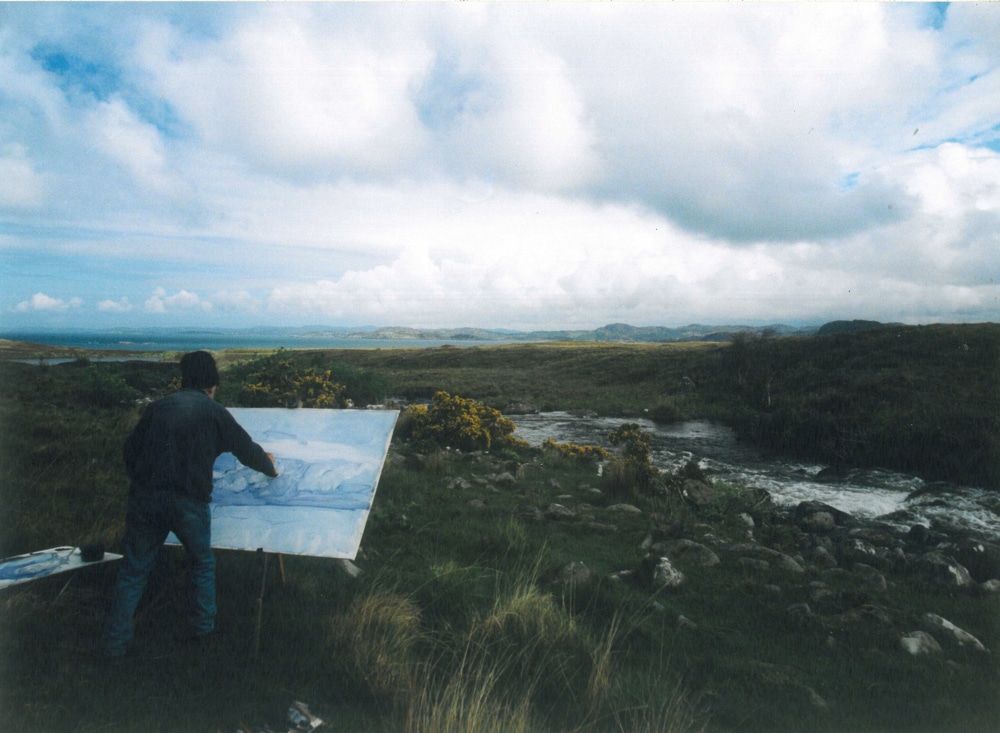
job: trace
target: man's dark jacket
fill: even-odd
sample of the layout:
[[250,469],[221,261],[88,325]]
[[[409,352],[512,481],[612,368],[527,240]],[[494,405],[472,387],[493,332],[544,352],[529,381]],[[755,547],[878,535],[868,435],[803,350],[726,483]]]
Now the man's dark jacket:
[[130,481],[130,492],[163,491],[178,493],[207,503],[211,500],[213,463],[220,454],[231,451],[242,464],[270,476],[276,475],[272,462],[263,450],[236,421],[234,417],[219,403],[200,390],[184,389],[148,405],[123,447],[125,465]]

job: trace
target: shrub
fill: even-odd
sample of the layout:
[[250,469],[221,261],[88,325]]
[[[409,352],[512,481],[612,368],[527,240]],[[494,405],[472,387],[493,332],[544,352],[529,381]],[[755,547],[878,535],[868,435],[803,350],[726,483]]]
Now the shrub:
[[502,446],[526,444],[512,436],[515,426],[511,420],[504,418],[499,411],[474,400],[450,395],[442,390],[435,394],[430,406],[419,405],[408,408],[408,419],[411,438],[414,442],[446,447],[453,447],[464,451],[487,450],[498,444]]
[[343,407],[347,404],[344,399],[345,386],[333,381],[330,370],[320,372],[313,368],[300,369],[280,350],[275,354],[255,360],[243,382],[238,397],[238,404],[249,407],[301,407],[332,408]]
[[596,445],[582,445],[566,443],[558,443],[550,438],[543,442],[542,449],[549,449],[557,451],[562,456],[573,459],[587,459],[606,460],[612,456],[606,449]]
[[[637,423],[624,423],[610,433],[609,438],[612,444],[620,449],[621,456],[607,466],[604,473],[606,490],[619,495],[630,495],[636,491],[648,491],[658,471],[650,462],[650,453],[651,435],[643,431]],[[634,490],[628,486],[629,482],[634,486]]]

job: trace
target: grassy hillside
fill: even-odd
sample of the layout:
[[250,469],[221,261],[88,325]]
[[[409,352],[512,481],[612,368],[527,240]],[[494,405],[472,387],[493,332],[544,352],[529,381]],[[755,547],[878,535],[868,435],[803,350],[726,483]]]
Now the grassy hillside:
[[[695,506],[680,491],[684,477],[660,477],[655,491],[619,495],[588,458],[572,459],[552,450],[505,448],[497,452],[425,451],[398,439],[393,443],[362,545],[361,576],[353,579],[333,560],[285,556],[283,581],[272,557],[267,576],[255,552],[218,551],[220,635],[203,646],[179,643],[174,637],[184,626],[183,552],[165,549],[142,606],[134,649],[121,666],[108,667],[89,653],[102,624],[116,568],[104,565],[0,591],[0,692],[5,730],[215,732],[279,725],[292,700],[305,700],[336,731],[470,732],[813,731],[991,732],[1000,716],[996,656],[1000,643],[1000,596],[973,585],[949,588],[919,573],[921,551],[894,539],[869,558],[838,554],[835,566],[814,561],[818,539],[741,487],[714,484],[715,501]],[[126,489],[118,451],[144,400],[169,390],[176,368],[165,364],[102,364],[80,362],[50,367],[0,363],[0,503],[0,550],[5,555],[65,544],[103,543],[111,550],[120,549]],[[536,399],[547,407],[583,407],[635,411],[672,399],[693,412],[724,409],[733,399],[753,410],[751,399],[726,386],[725,351],[712,347],[662,349],[641,347],[485,349],[295,355],[322,365],[343,357],[364,385],[377,368],[393,392],[418,396],[439,387],[465,393],[483,388],[495,402]],[[927,613],[938,614],[977,636],[990,652],[955,646],[917,657],[900,648],[900,635],[920,628]],[[686,578],[677,588],[654,584],[655,547],[680,539],[701,542],[722,557],[716,565],[676,559]],[[258,594],[266,576],[260,648],[253,657]],[[877,543],[878,531],[853,536],[843,527],[845,548],[861,537]],[[679,385],[683,375],[699,382],[694,394]]]

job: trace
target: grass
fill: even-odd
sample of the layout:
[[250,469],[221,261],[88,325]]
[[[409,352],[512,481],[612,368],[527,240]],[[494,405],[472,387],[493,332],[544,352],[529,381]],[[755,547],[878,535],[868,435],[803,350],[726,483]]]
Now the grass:
[[[645,540],[673,526],[698,541],[746,539],[738,512],[751,510],[757,541],[793,555],[801,551],[793,528],[757,508],[739,487],[719,487],[721,504],[700,510],[683,503],[677,493],[628,495],[641,515],[608,511],[620,498],[605,490],[593,459],[568,457],[555,449],[415,455],[404,443],[392,445],[358,559],[364,575],[352,579],[328,559],[285,556],[283,584],[272,561],[268,569],[259,655],[252,657],[262,559],[250,552],[217,551],[220,636],[202,645],[177,644],[173,635],[183,627],[183,551],[165,547],[141,608],[134,651],[121,667],[107,667],[91,656],[114,580],[112,563],[0,591],[0,711],[5,729],[43,731],[214,731],[281,722],[291,700],[304,700],[337,731],[719,731],[993,731],[1000,720],[1000,598],[947,590],[903,574],[883,592],[868,591],[854,573],[789,575],[774,567],[754,577],[726,557],[717,567],[682,567],[688,581],[673,591],[658,590],[614,575],[643,565]],[[70,364],[50,367],[0,363],[0,549],[4,556],[59,545],[102,541],[113,551],[120,541],[126,488],[119,457],[121,442],[139,413],[134,400],[166,390],[174,373],[168,365]],[[547,407],[619,410],[634,415],[669,398],[700,417],[729,404],[720,346],[535,346],[340,353],[358,372],[380,371],[396,394],[414,397],[441,388],[465,396],[536,402]],[[850,371],[860,383],[882,370],[887,384],[901,377],[929,386],[919,363],[948,374],[951,335],[931,329],[924,350],[909,343],[890,353],[877,352],[882,341],[831,343],[856,355]],[[975,632],[991,655],[955,650],[933,657],[912,657],[899,650],[899,632],[917,629],[928,611]],[[805,342],[776,345],[785,400],[804,399],[808,391],[787,392],[814,364],[841,380],[838,362],[820,352],[807,360]],[[822,580],[842,606],[798,619],[788,606],[812,599],[810,582]],[[966,410],[963,389],[990,388],[982,363],[945,391],[957,411]],[[593,574],[587,582],[559,583],[559,572],[570,562],[582,562]],[[570,521],[537,520],[534,513],[558,501],[576,513]],[[520,476],[510,486],[486,480],[504,470]],[[682,391],[682,375],[699,381],[695,395]]]

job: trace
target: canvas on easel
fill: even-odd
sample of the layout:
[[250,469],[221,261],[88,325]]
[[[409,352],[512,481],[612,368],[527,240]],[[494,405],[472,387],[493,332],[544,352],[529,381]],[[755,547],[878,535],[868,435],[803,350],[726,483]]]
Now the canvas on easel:
[[[262,549],[266,552],[352,559],[356,558],[398,415],[398,411],[256,408],[234,408],[229,411],[257,442],[275,457],[278,478],[270,478],[243,466],[230,454],[224,454],[215,462],[212,502],[212,547],[249,550]],[[167,542],[178,543],[172,534]]]

